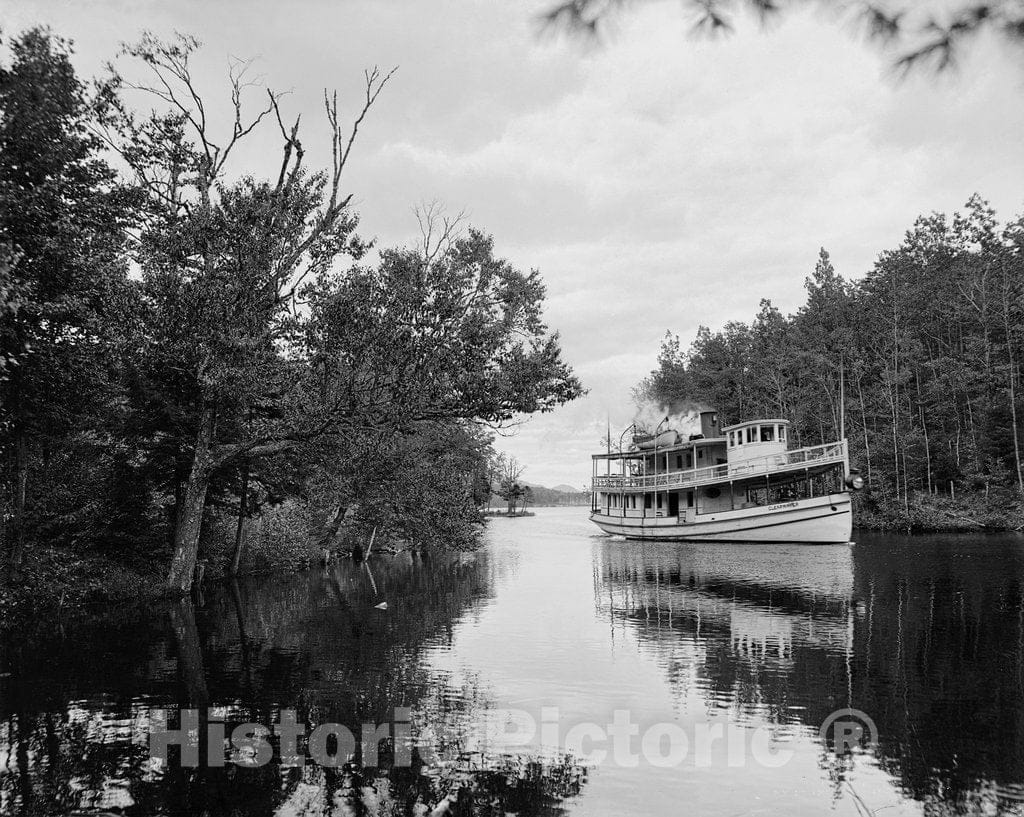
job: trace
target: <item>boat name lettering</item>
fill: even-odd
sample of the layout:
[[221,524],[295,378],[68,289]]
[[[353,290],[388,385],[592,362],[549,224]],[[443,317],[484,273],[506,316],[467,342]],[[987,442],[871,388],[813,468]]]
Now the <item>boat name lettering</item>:
[[767,510],[772,511],[778,510],[786,508],[797,507],[798,503],[795,501],[790,502],[778,504],[769,506]]

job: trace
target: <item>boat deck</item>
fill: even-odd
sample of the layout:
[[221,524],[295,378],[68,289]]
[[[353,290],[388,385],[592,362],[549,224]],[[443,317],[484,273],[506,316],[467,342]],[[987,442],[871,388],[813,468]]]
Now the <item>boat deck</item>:
[[625,493],[641,493],[653,490],[671,490],[751,479],[757,477],[794,472],[846,462],[846,445],[844,441],[815,446],[807,447],[731,464],[723,464],[701,468],[639,476],[623,475],[600,475],[593,477],[593,490],[602,489]]

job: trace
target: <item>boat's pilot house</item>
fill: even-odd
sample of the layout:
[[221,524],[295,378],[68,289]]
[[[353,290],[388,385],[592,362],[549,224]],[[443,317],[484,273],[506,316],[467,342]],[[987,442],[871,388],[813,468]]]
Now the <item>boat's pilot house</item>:
[[788,421],[781,419],[762,419],[726,427],[721,430],[726,439],[728,463],[730,472],[741,470],[752,464],[750,461],[778,455],[784,455],[788,445]]

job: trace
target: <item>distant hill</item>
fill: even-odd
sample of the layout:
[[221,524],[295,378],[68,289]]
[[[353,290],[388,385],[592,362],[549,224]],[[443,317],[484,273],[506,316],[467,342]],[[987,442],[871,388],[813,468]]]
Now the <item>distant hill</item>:
[[[520,480],[520,484],[530,487],[532,494],[530,506],[556,506],[587,505],[591,501],[589,492],[581,491],[568,485],[562,484],[552,488],[535,484]],[[495,502],[499,502],[501,498],[495,497]]]

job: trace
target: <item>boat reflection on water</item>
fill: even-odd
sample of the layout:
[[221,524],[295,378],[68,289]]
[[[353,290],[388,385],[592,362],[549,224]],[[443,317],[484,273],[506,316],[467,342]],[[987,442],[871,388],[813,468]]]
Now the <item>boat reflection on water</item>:
[[[783,724],[816,741],[819,728],[831,713],[847,706],[867,713],[878,729],[878,742],[869,748],[868,760],[888,773],[900,794],[923,802],[930,814],[1021,814],[1024,795],[1024,558],[1018,541],[983,537],[897,537],[861,534],[856,545],[815,547],[603,542],[594,548],[595,601],[615,629],[627,629],[663,667],[677,696],[703,702],[707,710],[725,711],[740,725]],[[837,758],[823,745],[820,763],[838,788],[853,766],[853,758]]]
[[820,710],[821,719],[835,708],[833,697],[822,698],[820,689],[792,684],[794,672],[812,670],[823,661],[835,660],[841,670],[852,651],[852,620],[855,615],[853,559],[849,545],[815,546],[760,545],[756,546],[715,543],[672,545],[647,543],[642,547],[603,546],[598,557],[603,588],[594,595],[602,610],[614,619],[628,623],[644,643],[651,645],[672,676],[686,682],[680,693],[702,697],[710,709],[730,709],[739,723],[762,723],[767,718],[783,721]]
[[[430,814],[558,814],[560,801],[578,794],[587,776],[568,756],[466,752],[460,739],[488,706],[487,693],[470,679],[453,679],[431,667],[431,653],[448,649],[459,620],[489,598],[495,577],[486,553],[460,558],[422,560],[404,556],[374,561],[373,569],[346,562],[298,576],[266,578],[210,592],[199,606],[186,599],[159,609],[64,624],[60,633],[9,634],[0,647],[10,677],[0,677],[0,814],[63,814],[70,813],[283,815]],[[260,768],[208,768],[206,741],[200,743],[200,769],[180,768],[175,749],[166,768],[154,767],[148,753],[148,733],[155,709],[167,709],[173,725],[180,707],[199,708],[202,736],[211,720],[224,720],[227,735],[240,723],[277,724],[282,709],[294,710],[300,724],[339,723],[358,737],[363,723],[391,723],[395,707],[410,707],[414,748],[412,766],[394,765],[387,744],[381,747],[379,767],[365,768],[353,762],[336,767],[282,768],[275,738],[275,760]],[[375,606],[389,599],[386,613]]]

